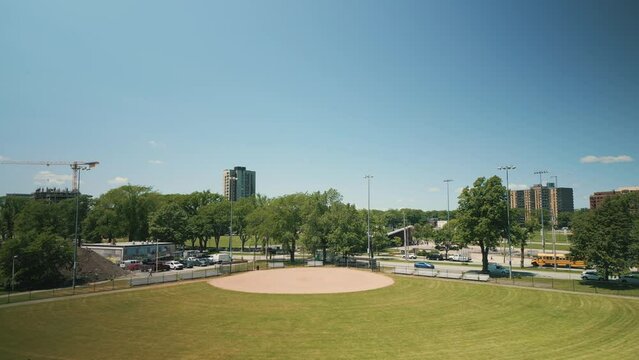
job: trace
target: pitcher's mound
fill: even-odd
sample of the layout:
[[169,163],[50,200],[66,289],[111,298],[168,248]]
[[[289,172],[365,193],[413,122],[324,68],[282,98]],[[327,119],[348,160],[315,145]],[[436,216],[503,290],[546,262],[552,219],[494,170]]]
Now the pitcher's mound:
[[370,272],[340,268],[291,268],[285,269],[254,271],[246,272],[241,274],[217,278],[209,281],[210,284],[223,289],[245,292],[258,293],[293,294],[316,294],[354,292],[381,288],[391,285],[395,282],[390,277]]

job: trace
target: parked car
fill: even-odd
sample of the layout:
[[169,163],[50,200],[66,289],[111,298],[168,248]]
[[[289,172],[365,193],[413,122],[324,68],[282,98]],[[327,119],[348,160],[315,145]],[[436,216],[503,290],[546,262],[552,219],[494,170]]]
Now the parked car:
[[427,259],[432,260],[443,260],[444,258],[442,254],[438,252],[434,251],[436,252],[430,252],[426,254]]
[[167,264],[171,270],[181,270],[185,267],[178,261],[173,260],[171,261],[166,262],[166,266]]
[[417,256],[414,254],[409,254],[406,256],[403,257],[406,259],[417,259]]
[[448,258],[448,260],[452,261],[463,262],[470,262],[471,260],[469,257],[460,255],[459,254],[455,254]]
[[415,264],[414,262],[414,267],[417,268],[430,269],[434,269],[435,267],[432,263],[426,262],[416,262]]
[[500,276],[505,276],[509,275],[509,270],[501,265],[494,263],[489,263],[488,266],[488,271],[491,275]]
[[230,255],[228,254],[220,253],[222,254],[215,254],[210,256],[210,258],[212,258],[215,264],[216,263],[230,263],[232,260]]
[[582,280],[603,280],[603,277],[599,275],[597,271],[595,270],[586,270],[582,272],[581,276]]
[[194,264],[195,263],[186,259],[184,259],[179,262],[185,267],[183,268],[193,268]]
[[[144,271],[150,271],[155,272],[156,270],[156,263],[154,262],[146,262],[143,266],[141,270]],[[169,265],[165,264],[165,263],[161,261],[157,263],[157,271],[166,271],[170,270],[170,269]]]
[[198,261],[197,265],[200,266],[207,266],[211,264],[210,260],[208,258],[202,257],[204,258],[200,258],[196,261]]
[[139,260],[132,259],[130,260],[126,260],[120,263],[120,267],[129,270],[133,271],[134,270],[139,270],[142,264],[143,263]]
[[629,274],[621,275],[619,279],[622,283],[627,284],[639,285],[639,273],[631,273]]

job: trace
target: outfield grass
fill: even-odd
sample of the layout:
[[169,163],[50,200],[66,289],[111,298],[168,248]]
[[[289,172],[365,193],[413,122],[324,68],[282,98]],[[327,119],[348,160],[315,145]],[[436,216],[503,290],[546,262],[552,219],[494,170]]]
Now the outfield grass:
[[183,359],[335,359],[421,359],[425,358],[440,359],[470,357],[474,359],[538,359],[542,350],[543,358],[598,359],[634,359],[639,349],[639,300],[571,294],[421,278],[395,277],[396,285],[367,292],[327,295],[273,295],[238,293],[215,288],[203,282],[155,288],[0,309],[0,359],[151,359],[160,358]]

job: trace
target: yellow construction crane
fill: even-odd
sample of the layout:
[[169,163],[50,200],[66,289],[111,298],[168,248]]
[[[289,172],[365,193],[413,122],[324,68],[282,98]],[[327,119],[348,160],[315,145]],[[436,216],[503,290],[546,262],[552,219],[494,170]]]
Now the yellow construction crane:
[[81,161],[34,161],[8,160],[0,160],[0,164],[27,165],[52,166],[70,166],[73,171],[72,188],[73,192],[77,192],[79,188],[79,178],[78,173],[82,170],[88,170],[93,168],[100,163],[96,161],[89,162]]

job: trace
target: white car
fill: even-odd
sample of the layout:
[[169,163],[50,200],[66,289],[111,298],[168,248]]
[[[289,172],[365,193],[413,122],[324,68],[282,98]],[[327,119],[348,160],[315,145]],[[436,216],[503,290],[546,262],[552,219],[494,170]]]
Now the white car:
[[582,272],[581,276],[582,280],[603,280],[603,277],[599,275],[597,271],[595,270],[586,270]]
[[417,259],[417,256],[413,254],[410,254],[404,258],[408,259]]
[[182,270],[184,267],[184,265],[177,261],[169,261],[165,264],[168,265],[171,270]]

